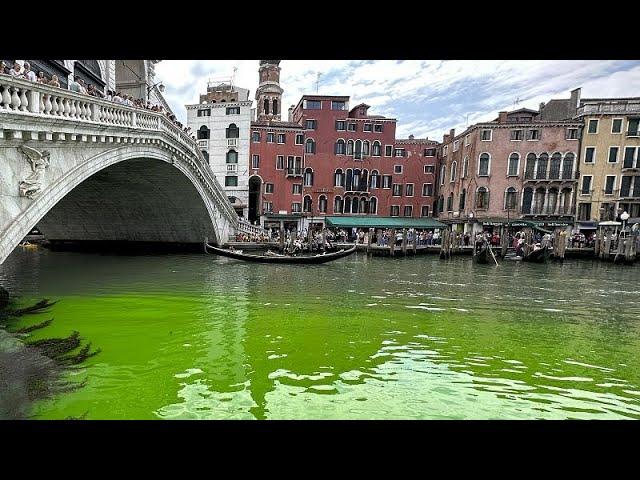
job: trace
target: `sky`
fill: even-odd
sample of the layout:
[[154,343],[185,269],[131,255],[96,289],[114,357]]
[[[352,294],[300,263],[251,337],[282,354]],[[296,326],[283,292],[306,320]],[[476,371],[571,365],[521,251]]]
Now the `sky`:
[[[569,98],[571,89],[582,87],[582,98],[640,96],[640,61],[590,60],[561,61],[527,60],[508,61],[410,60],[281,60],[280,84],[283,89],[283,121],[290,105],[295,105],[303,94],[338,95],[350,96],[350,108],[363,102],[371,106],[369,113],[398,119],[396,138],[407,138],[411,133],[416,137],[442,141],[442,136],[454,127],[458,134],[471,124],[495,119],[500,111],[522,108],[538,109],[540,103],[553,99]],[[198,103],[199,95],[205,92],[208,79],[231,78],[236,67],[235,86],[250,89],[249,98],[255,102],[255,93],[258,83],[259,60],[218,61],[208,60],[163,60],[156,67],[156,81],[162,81],[165,86],[164,96],[180,121],[186,125],[186,112],[184,105]]]

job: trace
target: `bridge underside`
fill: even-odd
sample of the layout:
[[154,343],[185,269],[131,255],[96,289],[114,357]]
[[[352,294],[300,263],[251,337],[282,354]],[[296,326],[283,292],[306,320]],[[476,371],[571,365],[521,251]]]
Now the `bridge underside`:
[[202,243],[207,236],[213,242],[217,241],[211,219],[200,195],[188,178],[172,165],[158,160],[144,159],[134,159],[125,161],[108,167],[85,180],[62,199],[38,222],[38,226],[47,239],[54,241],[110,241],[180,243]]

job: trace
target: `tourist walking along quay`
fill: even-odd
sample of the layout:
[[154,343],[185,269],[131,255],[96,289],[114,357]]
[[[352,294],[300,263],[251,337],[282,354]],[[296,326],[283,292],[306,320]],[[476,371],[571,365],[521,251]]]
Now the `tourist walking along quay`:
[[[604,71],[595,83],[576,68],[569,86],[540,87],[549,96],[500,100],[501,91],[485,89],[486,99],[422,104],[437,96],[427,74],[392,80],[402,89],[423,85],[414,98],[417,110],[402,100],[387,101],[374,87],[385,78],[370,78],[358,88],[340,79],[360,77],[378,63],[338,62],[307,86],[304,62],[273,60],[187,63],[153,60],[4,60],[0,71],[0,419],[634,419],[640,417],[640,268],[640,133],[640,84],[620,81]],[[427,65],[428,61],[384,63],[386,74]],[[613,62],[619,77],[640,68],[639,62]],[[171,72],[194,76],[186,90]]]

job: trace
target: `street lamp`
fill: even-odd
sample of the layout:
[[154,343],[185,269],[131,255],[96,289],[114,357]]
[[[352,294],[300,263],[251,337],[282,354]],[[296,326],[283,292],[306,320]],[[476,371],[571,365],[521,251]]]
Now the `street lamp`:
[[158,87],[158,89],[161,93],[164,92],[165,88],[165,87],[162,82],[163,81],[160,81],[151,86],[147,86],[147,101],[149,100],[150,94],[152,90],[156,87]]

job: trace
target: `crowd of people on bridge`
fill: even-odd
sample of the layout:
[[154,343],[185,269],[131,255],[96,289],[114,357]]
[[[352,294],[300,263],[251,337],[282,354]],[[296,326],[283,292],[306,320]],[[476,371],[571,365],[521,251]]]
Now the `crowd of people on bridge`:
[[[131,95],[124,94],[120,91],[106,90],[97,87],[92,84],[87,85],[83,79],[76,76],[70,76],[68,83],[68,90],[78,93],[104,99],[120,105],[143,109],[163,114],[179,128],[189,135],[195,140],[196,138],[190,127],[185,127],[182,123],[178,121],[175,115],[166,109],[163,105],[153,104],[140,98],[135,98]],[[42,70],[36,73],[31,69],[31,65],[26,61],[22,64],[15,60],[10,68],[5,61],[0,61],[0,74],[7,75],[50,86],[61,88],[61,85],[58,76],[54,74],[49,79]]]

